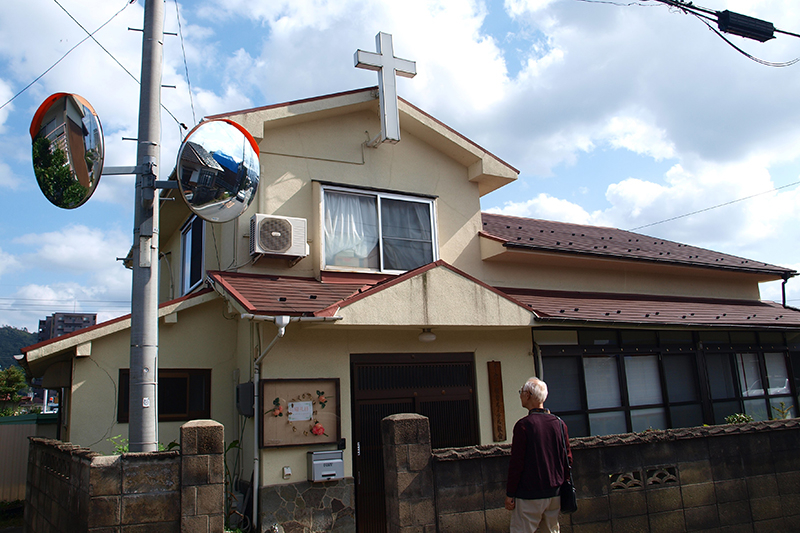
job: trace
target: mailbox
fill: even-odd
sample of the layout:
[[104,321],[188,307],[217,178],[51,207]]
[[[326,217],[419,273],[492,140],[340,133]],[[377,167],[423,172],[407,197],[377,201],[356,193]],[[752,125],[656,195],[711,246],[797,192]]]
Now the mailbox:
[[308,470],[308,480],[314,482],[320,482],[332,480],[343,479],[344,475],[343,450],[334,450],[332,451],[327,451],[307,452]]

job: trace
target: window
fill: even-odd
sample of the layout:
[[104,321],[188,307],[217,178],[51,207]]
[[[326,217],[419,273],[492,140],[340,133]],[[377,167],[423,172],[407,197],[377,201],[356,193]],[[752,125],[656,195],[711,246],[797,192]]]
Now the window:
[[185,225],[181,231],[181,294],[186,294],[202,282],[203,271],[203,257],[204,227],[203,220],[195,215]]
[[325,264],[326,268],[355,269],[395,272],[408,271],[436,260],[437,252],[435,229],[434,201],[429,199],[365,191],[351,191],[338,188],[327,187],[323,189],[324,207],[324,241]]
[[743,352],[741,353],[713,353],[706,356],[715,423],[722,424],[727,416],[737,413],[749,414],[756,420],[780,419],[784,414],[790,417],[796,416],[792,397],[785,352]]
[[[159,369],[158,400],[159,422],[172,421],[184,421],[210,418],[210,403],[211,369]],[[130,369],[119,369],[119,395],[117,420],[121,423],[127,423],[129,419]]]
[[586,354],[581,356],[565,355],[543,356],[544,380],[548,383],[549,395],[545,405],[566,422],[572,436],[601,435],[644,431],[648,429],[666,429],[672,427],[690,427],[704,424],[695,354],[651,354],[632,355],[615,354],[607,355]]
[[800,351],[787,351],[783,333],[743,331],[701,331],[591,330],[576,330],[579,345],[540,344],[544,377],[550,391],[546,406],[566,421],[573,436],[598,435],[670,428],[695,427],[704,424],[723,424],[726,416],[745,412],[758,421],[797,416],[799,404],[795,395],[800,386]]

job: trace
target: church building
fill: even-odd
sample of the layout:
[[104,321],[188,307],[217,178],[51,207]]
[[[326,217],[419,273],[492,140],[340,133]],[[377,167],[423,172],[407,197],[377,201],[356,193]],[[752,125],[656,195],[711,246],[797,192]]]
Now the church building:
[[[259,147],[260,179],[256,195],[242,217],[223,223],[206,222],[189,210],[176,189],[165,192],[160,215],[159,440],[165,444],[177,438],[180,425],[191,419],[214,419],[225,425],[226,442],[241,441],[235,477],[255,487],[255,507],[263,528],[293,523],[311,530],[325,523],[331,531],[385,532],[383,469],[379,424],[383,417],[412,411],[429,417],[433,448],[510,442],[514,422],[524,414],[516,392],[529,376],[540,376],[551,388],[546,407],[566,420],[572,437],[724,423],[725,416],[744,412],[759,420],[797,415],[800,368],[800,312],[781,303],[760,301],[759,283],[793,278],[795,270],[622,230],[524,218],[481,212],[480,197],[518,179],[519,170],[394,93],[394,72],[413,74],[413,63],[393,58],[390,39],[384,49],[381,85],[208,117],[236,122],[252,136]],[[25,348],[26,367],[48,387],[63,389],[62,438],[109,454],[109,437],[127,435],[130,337],[129,315]],[[293,502],[315,488],[325,489],[314,507],[299,508]],[[355,61],[370,64],[376,54],[358,53]]]

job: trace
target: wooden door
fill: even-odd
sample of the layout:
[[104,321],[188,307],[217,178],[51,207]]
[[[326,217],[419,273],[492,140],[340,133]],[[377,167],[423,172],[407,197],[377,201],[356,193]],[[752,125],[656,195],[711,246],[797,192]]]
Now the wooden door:
[[478,443],[478,428],[476,412],[474,356],[470,353],[453,354],[360,354],[351,356],[351,381],[353,389],[353,457],[356,494],[357,532],[362,533],[385,533],[386,522],[383,457],[380,429],[380,421],[389,415],[401,413],[419,413],[430,419],[432,447],[437,448],[474,445]]

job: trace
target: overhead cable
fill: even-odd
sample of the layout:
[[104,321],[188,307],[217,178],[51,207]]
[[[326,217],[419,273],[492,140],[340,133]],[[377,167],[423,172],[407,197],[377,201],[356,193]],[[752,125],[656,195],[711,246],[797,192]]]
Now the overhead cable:
[[[97,28],[94,32],[90,33],[86,37],[71,48],[63,55],[51,66],[38,76],[9,100],[0,106],[0,110],[13,101],[38,81],[48,73],[73,51],[77,48],[84,42],[90,38],[109,23],[127,8],[132,2],[129,2],[102,25]],[[61,7],[57,1],[55,2]]]
[[193,100],[193,96],[189,73],[185,47],[183,34],[182,31],[182,26],[178,0],[175,0],[176,16],[177,19],[182,52],[189,95],[191,108],[192,109],[193,125],[197,125],[197,120]]
[[800,181],[797,181],[766,191],[720,204],[670,218],[655,222],[632,228],[626,231],[636,231],[641,229],[687,217],[704,212],[736,203],[780,190],[800,184]]
[[[89,37],[119,65],[137,84],[141,85],[140,80],[133,75],[116,57],[94,38],[93,33],[89,33],[84,26],[73,17],[70,12],[59,3],[58,0],[53,0],[83,31],[87,33]],[[171,116],[176,123],[184,129],[188,129],[186,125],[176,118],[174,114],[161,102],[161,107]],[[135,2],[135,0],[129,0],[129,2],[126,6]]]

